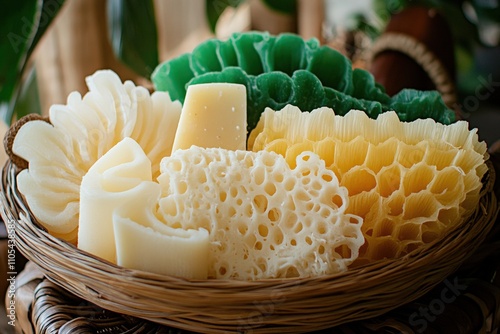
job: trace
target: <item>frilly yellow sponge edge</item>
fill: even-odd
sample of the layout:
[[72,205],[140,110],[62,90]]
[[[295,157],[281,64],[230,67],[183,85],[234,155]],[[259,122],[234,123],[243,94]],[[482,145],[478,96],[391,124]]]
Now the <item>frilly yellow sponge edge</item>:
[[323,106],[332,108],[341,116],[352,109],[364,110],[373,119],[383,112],[395,110],[401,120],[410,121],[420,118],[432,118],[447,125],[455,120],[454,112],[446,107],[438,91],[421,91],[406,89],[392,97],[386,94],[384,88],[375,81],[372,74],[362,69],[353,69],[349,59],[329,46],[322,45],[315,39],[305,40],[298,35],[287,33],[273,35],[263,32],[253,31],[233,34],[228,40],[210,39],[200,44],[191,52],[166,61],[158,66],[151,77],[157,91],[168,91],[172,99],[183,102],[189,85],[214,82],[238,83],[246,86],[248,111],[247,116],[248,131],[253,130],[265,108],[269,107],[277,111],[289,104],[295,105],[305,112]]
[[380,259],[398,257],[438,238],[447,230],[466,218],[478,204],[482,178],[488,169],[484,161],[488,158],[486,143],[478,141],[477,128],[469,131],[467,122],[459,121],[450,125],[444,125],[429,119],[410,122],[401,122],[393,111],[379,115],[377,119],[370,119],[364,112],[353,110],[343,116],[336,115],[332,109],[321,108],[308,113],[291,106],[278,111],[268,109],[264,112],[255,130],[250,134],[248,147],[254,151],[267,150],[282,154],[290,165],[294,166],[296,157],[304,151],[316,152],[326,163],[327,168],[333,171],[349,192],[349,205],[347,212],[361,216],[364,220],[362,228],[366,241],[360,252],[358,263]]

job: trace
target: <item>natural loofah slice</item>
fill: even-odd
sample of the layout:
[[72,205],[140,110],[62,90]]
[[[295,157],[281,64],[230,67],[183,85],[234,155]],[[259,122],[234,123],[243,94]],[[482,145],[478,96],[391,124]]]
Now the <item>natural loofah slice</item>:
[[478,140],[477,129],[469,131],[467,122],[460,121],[450,125],[443,125],[429,119],[402,123],[394,112],[382,113],[375,121],[362,112],[354,110],[342,117],[337,115],[330,108],[320,108],[309,113],[300,111],[297,107],[288,106],[280,111],[266,110],[256,128],[250,135],[248,146],[252,151],[269,150],[283,155],[290,166],[295,167],[296,157],[306,150],[316,153],[326,162],[326,167],[334,172],[340,181],[349,191],[349,205],[347,212],[363,217],[364,221],[362,229],[366,240],[357,263],[384,258],[398,257],[422,245],[437,239],[471,213],[477,205],[483,177],[487,170],[485,162],[488,156],[486,144]]
[[[200,83],[221,82],[245,84],[248,93],[247,98],[248,112],[247,116],[248,132],[253,129],[266,106],[278,110],[289,104],[298,106],[303,110],[310,110],[323,106],[334,108],[338,114],[344,114],[353,109],[364,110],[372,119],[381,113],[395,109],[401,119],[408,121],[420,118],[432,118],[446,124],[454,121],[454,113],[446,107],[438,92],[424,92],[407,89],[391,97],[385,93],[384,87],[376,83],[370,72],[359,69],[352,69],[352,65],[348,58],[328,46],[320,46],[316,39],[305,40],[294,34],[286,33],[275,36],[261,32],[234,33],[228,40],[211,39],[200,44],[193,51],[162,63],[155,70],[152,77],[156,90],[169,92],[173,99],[183,102],[189,85]],[[413,108],[416,103],[419,107]]]
[[163,190],[157,215],[170,227],[186,229],[206,229],[211,237],[209,277],[239,279],[243,280],[269,278],[302,277],[330,274],[344,271],[357,258],[359,248],[365,242],[361,230],[362,220],[356,216],[345,212],[348,206],[347,190],[339,185],[335,174],[327,169],[317,155],[307,152],[297,156],[293,170],[280,155],[270,152],[231,151],[218,148],[203,149],[193,145],[189,150],[178,150],[162,161],[159,182]]
[[78,224],[79,198],[80,183],[83,176],[98,159],[123,138],[130,137],[138,142],[152,162],[153,176],[159,175],[159,163],[161,158],[169,155],[181,111],[180,103],[171,101],[167,93],[161,92],[150,93],[143,87],[136,86],[130,81],[123,83],[113,71],[99,71],[86,79],[90,91],[82,97],[77,91],[70,94],[66,105],[53,105],[50,110],[50,124],[42,121],[31,121],[20,127],[13,144],[13,153],[29,162],[29,168],[21,172],[18,177],[18,186],[34,215],[52,234],[75,243]]

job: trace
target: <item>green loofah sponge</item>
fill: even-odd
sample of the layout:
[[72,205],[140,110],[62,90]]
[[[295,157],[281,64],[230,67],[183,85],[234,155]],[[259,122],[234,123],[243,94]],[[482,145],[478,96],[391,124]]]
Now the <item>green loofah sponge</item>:
[[248,100],[248,133],[255,127],[263,110],[267,107],[278,110],[289,104],[297,105],[301,110],[311,110],[323,106],[332,107],[338,115],[342,115],[353,109],[364,110],[371,118],[376,118],[380,113],[394,109],[402,121],[410,121],[420,118],[432,118],[441,123],[448,124],[454,121],[454,113],[446,107],[438,92],[433,91],[427,92],[408,89],[402,91],[392,98],[386,94],[384,88],[376,82],[369,72],[359,69],[352,69],[351,61],[337,51],[327,46],[320,46],[316,39],[304,40],[298,35],[287,33],[275,36],[262,32],[234,33],[227,41],[212,39],[202,43],[192,51],[158,65],[151,77],[156,90],[168,91],[172,100],[178,100],[183,103],[188,85],[200,83],[221,82],[239,83],[246,85]]

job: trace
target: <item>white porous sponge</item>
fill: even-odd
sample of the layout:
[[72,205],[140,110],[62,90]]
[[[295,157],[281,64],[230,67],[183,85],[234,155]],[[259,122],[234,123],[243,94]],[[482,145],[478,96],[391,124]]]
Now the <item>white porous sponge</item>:
[[161,161],[161,174],[158,179],[163,192],[159,201],[158,215],[168,226],[185,229],[206,229],[210,235],[209,277],[248,280],[252,279],[317,276],[345,271],[348,265],[354,261],[364,240],[361,230],[362,218],[345,212],[348,205],[348,190],[341,187],[334,173],[326,168],[324,162],[313,152],[305,152],[297,157],[295,168],[291,169],[282,156],[272,152],[233,151],[217,148],[205,149],[193,146],[186,150],[178,150]]

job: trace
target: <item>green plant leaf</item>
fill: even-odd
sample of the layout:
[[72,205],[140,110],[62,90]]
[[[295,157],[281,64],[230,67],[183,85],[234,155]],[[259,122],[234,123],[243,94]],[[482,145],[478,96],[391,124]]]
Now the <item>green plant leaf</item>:
[[206,14],[210,29],[214,33],[218,21],[221,15],[227,7],[236,8],[246,0],[206,0]]
[[39,3],[38,1],[33,0],[31,1],[7,1],[3,6],[0,16],[0,29],[3,37],[0,43],[0,107],[2,118],[7,124],[10,124],[10,119],[11,101],[20,79],[22,70],[26,58],[28,46],[33,38],[33,26]]
[[474,4],[473,4],[477,14],[479,23],[485,20],[486,20],[497,23],[499,26],[500,24],[500,4],[495,7],[481,6],[480,6],[478,2],[474,2]]
[[18,97],[20,93],[21,82],[25,68],[30,56],[44,32],[45,32],[63,4],[64,0],[28,0],[24,1],[8,1],[3,4],[0,14],[0,31],[3,37],[0,43],[0,113],[3,120],[8,124],[11,122]]
[[148,79],[158,63],[158,49],[157,40],[158,38],[155,18],[154,5],[152,0],[143,1],[129,0],[107,0],[107,9],[109,36],[114,53],[122,62],[138,74]]
[[36,2],[41,3],[41,11],[37,13],[37,23],[33,38],[30,45],[29,45],[27,57],[29,58],[34,50],[54,19],[57,15],[64,4],[65,0],[39,0]]
[[35,66],[30,66],[32,67],[26,69],[27,73],[26,77],[20,85],[19,93],[16,99],[16,102],[14,108],[14,114],[13,114],[16,119],[19,119],[24,116],[32,113],[41,114],[41,109],[37,79],[36,70]]
[[297,11],[297,1],[295,0],[262,0],[268,7],[274,10],[285,14],[294,15]]

